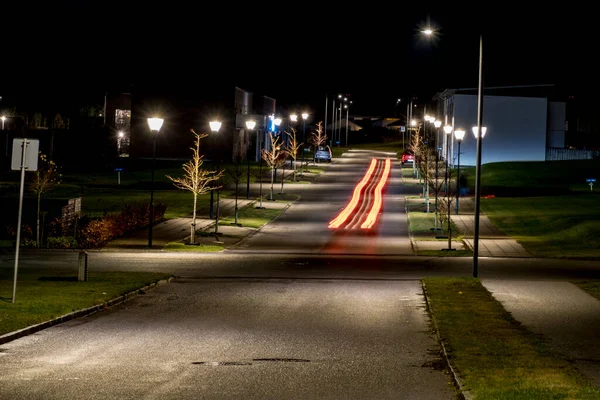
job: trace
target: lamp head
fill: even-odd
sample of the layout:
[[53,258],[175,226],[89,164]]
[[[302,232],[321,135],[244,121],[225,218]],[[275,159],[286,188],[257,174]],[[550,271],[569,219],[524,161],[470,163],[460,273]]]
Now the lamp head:
[[465,131],[461,129],[457,129],[459,130],[455,130],[454,133],[456,140],[460,142],[463,140],[465,133]]
[[291,121],[296,122],[297,122],[297,118],[298,118],[297,114],[291,114],[290,117]]
[[124,136],[124,132],[123,131],[119,131],[118,133],[118,137],[121,138]]
[[413,119],[413,120],[410,121],[410,125],[414,127],[415,126],[417,125],[417,121]]
[[305,120],[308,118],[309,114],[305,112],[303,113],[302,114],[302,118]]
[[155,117],[151,118],[149,118],[147,119],[149,127],[151,131],[156,131],[156,132],[160,131],[164,121],[164,119]]
[[219,131],[222,125],[223,124],[219,121],[210,121],[209,124],[211,131],[215,132],[216,133]]
[[273,119],[275,126],[279,126],[281,124],[282,120],[280,117],[277,117]]
[[[477,126],[473,126],[472,129],[472,131],[476,139],[478,136],[478,128]],[[485,136],[487,129],[485,126],[482,126],[481,129],[482,134],[481,135],[482,140]]]
[[7,119],[6,118],[4,115],[0,117],[0,118],[3,122]]
[[435,128],[439,128],[441,126],[442,122],[439,120],[435,120],[434,123]]
[[255,128],[256,124],[256,122],[252,120],[248,120],[245,122],[247,129],[252,130]]
[[443,128],[444,132],[447,134],[448,134],[452,133],[453,127],[449,125],[445,125]]

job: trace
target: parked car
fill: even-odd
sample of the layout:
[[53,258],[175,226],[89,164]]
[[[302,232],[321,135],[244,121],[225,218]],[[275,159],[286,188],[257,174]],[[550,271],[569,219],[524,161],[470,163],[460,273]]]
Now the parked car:
[[315,154],[315,161],[318,162],[322,161],[331,162],[332,155],[331,150],[329,146],[319,146]]
[[403,153],[401,157],[401,162],[403,166],[406,163],[414,163],[414,154],[410,152],[407,151]]

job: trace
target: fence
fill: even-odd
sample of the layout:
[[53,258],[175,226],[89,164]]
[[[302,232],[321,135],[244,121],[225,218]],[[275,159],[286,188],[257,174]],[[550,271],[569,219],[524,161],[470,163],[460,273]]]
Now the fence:
[[595,159],[600,159],[600,150],[571,149],[563,148],[546,148],[546,161],[578,160]]

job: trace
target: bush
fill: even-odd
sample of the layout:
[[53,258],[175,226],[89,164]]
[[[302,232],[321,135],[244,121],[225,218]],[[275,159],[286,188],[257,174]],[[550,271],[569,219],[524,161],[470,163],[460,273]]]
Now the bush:
[[69,236],[60,236],[58,237],[48,237],[47,244],[48,248],[57,249],[66,249],[77,248],[78,246],[77,240],[73,237]]

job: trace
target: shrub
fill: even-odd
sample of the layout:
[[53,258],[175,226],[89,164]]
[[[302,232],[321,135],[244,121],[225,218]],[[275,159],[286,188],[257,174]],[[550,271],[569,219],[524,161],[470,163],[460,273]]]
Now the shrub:
[[73,237],[69,236],[60,236],[58,237],[48,237],[47,244],[48,248],[57,249],[66,249],[77,248],[78,244],[77,240]]

